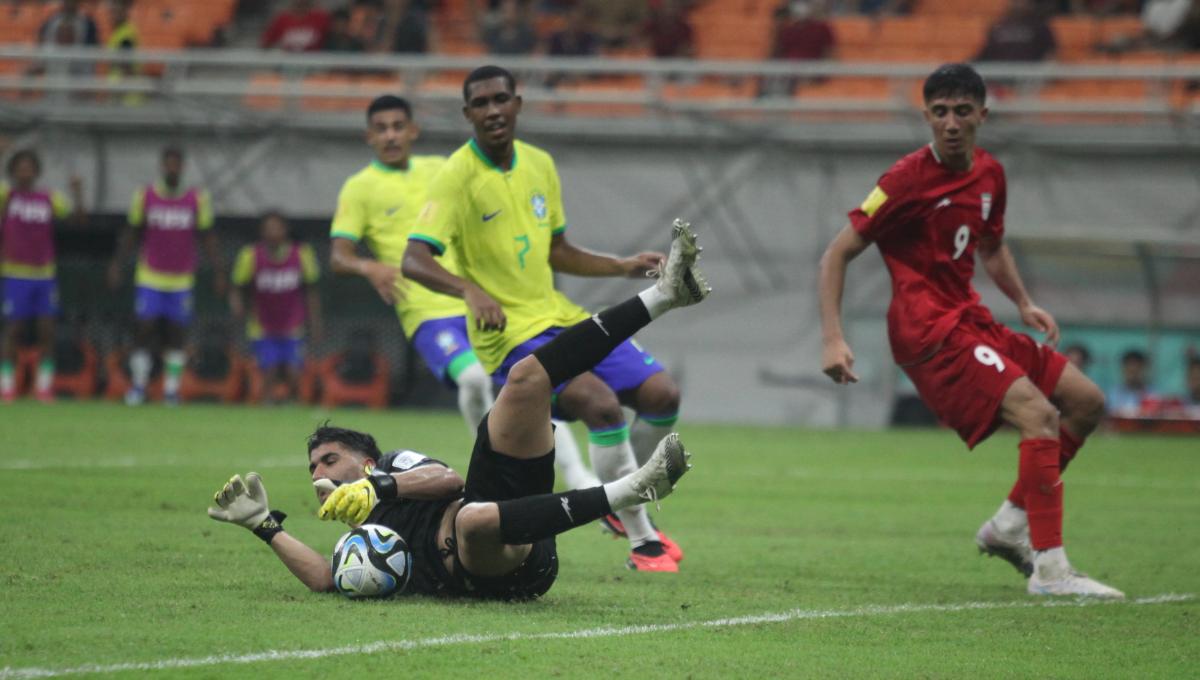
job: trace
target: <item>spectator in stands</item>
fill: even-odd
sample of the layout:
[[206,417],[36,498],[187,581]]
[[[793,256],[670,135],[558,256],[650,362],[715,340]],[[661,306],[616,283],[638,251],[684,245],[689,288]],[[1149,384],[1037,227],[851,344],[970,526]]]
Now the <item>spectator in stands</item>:
[[[108,50],[120,53],[132,52],[137,48],[139,41],[139,34],[132,20],[130,11],[132,0],[114,0],[110,4],[110,23],[112,27],[105,44]],[[132,62],[114,60],[107,65],[107,75],[109,82],[118,83],[126,77],[139,75],[141,71],[139,64]],[[122,103],[127,106],[136,106],[143,103],[145,97],[139,93],[130,92],[121,97]]]
[[992,25],[988,32],[985,45],[974,60],[978,61],[1032,62],[1052,59],[1057,47],[1053,31],[1044,15],[1033,0],[1010,0],[1008,11]]
[[662,0],[658,4],[651,7],[650,14],[643,27],[643,35],[653,56],[659,58],[690,58],[694,52],[694,34],[687,17],[685,8],[680,0]]
[[517,0],[503,0],[499,6],[499,21],[491,25],[481,25],[481,40],[487,47],[490,53],[498,55],[525,55],[533,53],[537,45],[537,36],[528,13]]
[[1120,384],[1110,389],[1106,402],[1109,412],[1115,415],[1126,417],[1134,417],[1138,415],[1144,400],[1152,399],[1156,396],[1148,385],[1147,375],[1149,362],[1145,353],[1136,349],[1130,349],[1123,354],[1121,360],[1122,379]]
[[1087,347],[1081,344],[1073,344],[1064,348],[1063,353],[1072,364],[1082,372],[1086,372],[1091,363],[1091,355]]
[[385,0],[382,27],[383,39],[382,50],[388,52],[417,54],[428,52],[428,13],[427,0]]
[[63,0],[60,9],[49,17],[40,27],[38,40],[40,45],[80,46],[94,46],[99,44],[98,33],[95,21],[80,9],[80,0]]
[[350,19],[351,17],[349,9],[342,8],[333,12],[330,16],[329,30],[323,45],[323,50],[331,52],[365,52],[365,43],[351,31]]
[[1141,11],[1142,32],[1138,35],[1126,35],[1118,36],[1104,44],[1097,45],[1097,50],[1116,53],[1137,49],[1180,49],[1193,51],[1200,50],[1200,0],[1146,0]]
[[912,12],[916,0],[859,0],[857,7],[859,13],[872,16],[891,15],[906,15]]
[[595,29],[600,38],[602,45],[607,48],[624,48],[632,46],[637,43],[642,29],[649,17],[648,3],[644,0],[581,0],[581,3],[595,22]]
[[[771,59],[807,61],[828,59],[832,56],[835,40],[833,29],[827,19],[827,4],[825,0],[785,0],[776,10],[774,16],[775,23],[771,53]],[[771,78],[764,81],[759,95],[792,95],[804,79],[789,77],[785,78]]]
[[573,7],[567,12],[565,25],[562,30],[552,34],[547,42],[547,53],[552,56],[592,56],[598,54],[600,45],[600,37],[591,30],[591,19],[590,10],[583,3]]
[[1186,392],[1183,400],[1189,411],[1189,415],[1193,418],[1200,419],[1200,356],[1196,356],[1194,353],[1189,356],[1187,364],[1186,387]]
[[262,37],[261,45],[264,49],[277,48],[292,52],[316,51],[321,49],[329,31],[330,16],[322,9],[315,6],[313,0],[292,0],[289,7],[274,17]]

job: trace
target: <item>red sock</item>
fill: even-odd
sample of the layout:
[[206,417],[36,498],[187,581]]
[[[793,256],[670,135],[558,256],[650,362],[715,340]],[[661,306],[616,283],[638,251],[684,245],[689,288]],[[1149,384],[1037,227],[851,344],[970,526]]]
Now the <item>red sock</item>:
[[1023,485],[1026,491],[1025,503],[1029,524],[1031,542],[1034,550],[1044,550],[1062,546],[1063,489],[1059,469],[1061,446],[1058,439],[1029,439],[1020,442],[1019,484]]
[[1024,509],[1026,501],[1025,496],[1025,487],[1020,473],[1009,494],[1007,500],[1015,506]]
[[1064,428],[1060,428],[1060,442],[1061,448],[1059,462],[1060,473],[1065,471],[1068,465],[1076,455],[1084,442],[1084,438],[1078,438],[1073,435]]

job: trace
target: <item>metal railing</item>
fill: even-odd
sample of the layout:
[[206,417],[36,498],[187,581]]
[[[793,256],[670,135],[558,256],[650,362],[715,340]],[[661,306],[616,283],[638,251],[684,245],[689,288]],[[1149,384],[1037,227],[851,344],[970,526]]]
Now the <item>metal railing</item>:
[[[351,118],[337,115],[354,109],[353,100],[372,96],[385,87],[413,97],[428,111],[456,114],[461,105],[460,80],[465,72],[483,63],[499,62],[518,75],[524,99],[546,118],[612,118],[615,110],[631,118],[685,118],[704,123],[727,121],[755,124],[799,115],[828,116],[867,113],[886,123],[910,118],[917,102],[917,88],[935,63],[762,62],[588,58],[415,56],[298,54],[244,50],[141,51],[119,54],[96,48],[49,49],[0,46],[0,63],[8,64],[9,75],[0,75],[0,120],[30,119],[67,122],[187,122],[189,107],[208,121],[248,122],[287,113],[293,125],[350,125]],[[1150,65],[1083,65],[1048,62],[1034,64],[990,63],[979,67],[989,82],[1004,83],[1005,96],[992,101],[993,110],[1014,119],[1033,118],[1039,126],[1094,121],[1110,123],[1126,117],[1141,124],[1194,127],[1200,120],[1200,63],[1166,63]],[[756,84],[771,80],[806,83],[859,81],[866,84],[853,96],[838,95],[836,88],[819,97],[802,84],[794,95],[762,96]],[[1077,81],[1138,84],[1139,95],[1122,97],[1074,95],[1046,98],[1046,89]],[[104,74],[111,64],[133,65],[145,75],[113,77]],[[702,83],[718,85],[707,89],[687,88]]]

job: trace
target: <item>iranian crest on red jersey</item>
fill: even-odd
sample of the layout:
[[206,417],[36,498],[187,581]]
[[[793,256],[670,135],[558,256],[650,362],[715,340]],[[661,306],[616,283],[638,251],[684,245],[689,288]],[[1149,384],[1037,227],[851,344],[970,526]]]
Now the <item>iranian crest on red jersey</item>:
[[981,193],[981,205],[982,217],[984,221],[987,221],[989,217],[992,205],[992,193]]

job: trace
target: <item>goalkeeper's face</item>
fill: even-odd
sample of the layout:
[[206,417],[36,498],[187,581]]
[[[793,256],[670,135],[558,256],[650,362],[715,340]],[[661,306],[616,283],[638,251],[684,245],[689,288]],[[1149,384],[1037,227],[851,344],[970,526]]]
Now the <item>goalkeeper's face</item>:
[[[310,452],[310,472],[313,481],[325,479],[340,483],[346,483],[356,481],[365,477],[369,458],[337,442],[330,442],[318,446]],[[318,501],[323,503],[329,492],[317,491]]]

